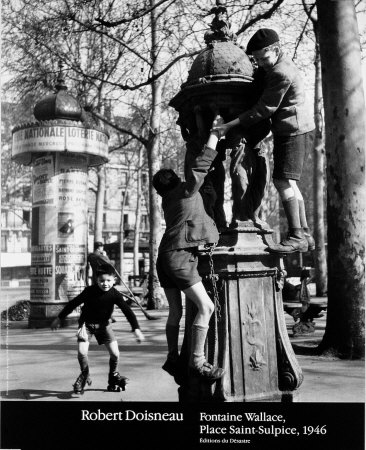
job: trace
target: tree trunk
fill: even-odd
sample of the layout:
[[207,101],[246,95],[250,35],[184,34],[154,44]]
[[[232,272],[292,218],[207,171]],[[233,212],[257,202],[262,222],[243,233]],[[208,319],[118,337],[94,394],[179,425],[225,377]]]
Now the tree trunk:
[[125,229],[124,217],[124,213],[125,203],[126,193],[124,193],[121,205],[120,232],[119,247],[120,259],[120,266],[119,270],[121,278],[123,278],[123,274],[124,270],[123,271],[124,251],[124,238],[125,232],[124,227]]
[[[159,146],[159,131],[161,115],[162,87],[162,82],[160,77],[151,84],[152,94],[152,104],[151,108],[149,137],[147,147],[147,154],[149,174],[149,210],[150,238],[149,261],[150,265],[149,272],[148,286],[147,305],[147,309],[158,309],[160,305],[157,294],[157,290],[159,286],[156,268],[156,263],[161,233],[161,215],[158,196],[152,185],[152,178],[155,172],[160,169]],[[159,70],[159,59],[157,49],[158,38],[157,25],[157,12],[155,8],[151,13],[152,45],[151,51],[152,71],[153,76]],[[150,0],[151,7],[155,4],[155,0]]]
[[365,243],[365,108],[361,68],[360,42],[354,4],[353,0],[334,1],[330,0],[317,0],[320,51],[322,64],[322,79],[325,112],[328,203],[327,207],[328,227],[328,309],[326,330],[319,350],[345,358],[359,358],[364,356],[364,325],[365,273],[364,261]]
[[103,227],[103,216],[104,208],[105,188],[106,184],[105,173],[105,166],[103,165],[98,168],[97,174],[98,178],[98,183],[96,196],[95,211],[95,224],[94,237],[94,241],[103,241],[103,233],[102,235]]
[[314,153],[314,188],[313,192],[314,204],[314,237],[316,242],[315,261],[315,272],[316,296],[324,296],[327,292],[327,271],[325,241],[325,217],[324,204],[325,182],[324,178],[325,174],[325,154],[323,134],[322,100],[321,79],[321,70],[319,50],[317,44],[316,48],[315,67],[315,84],[314,113],[316,129],[315,130]]
[[134,230],[134,247],[133,251],[134,265],[134,274],[135,276],[139,275],[139,248],[141,216],[141,197],[142,193],[141,184],[142,169],[141,171],[142,163],[142,149],[140,146],[139,151],[138,158],[137,181],[137,195],[136,212],[136,216]]

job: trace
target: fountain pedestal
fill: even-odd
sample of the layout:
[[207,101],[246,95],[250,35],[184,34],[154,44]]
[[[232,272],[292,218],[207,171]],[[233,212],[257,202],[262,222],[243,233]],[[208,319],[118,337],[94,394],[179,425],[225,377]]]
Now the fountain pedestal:
[[[282,301],[281,285],[284,273],[281,258],[266,251],[268,241],[271,237],[271,231],[258,230],[249,222],[239,222],[236,227],[223,232],[218,245],[210,256],[208,252],[202,252],[199,269],[206,289],[215,304],[215,311],[210,322],[210,327],[206,344],[206,357],[209,362],[225,369],[223,378],[211,386],[189,375],[179,390],[180,401],[291,401],[304,378],[292,349],[286,329]],[[187,363],[189,355],[191,327],[196,311],[192,302],[186,302],[186,328],[181,356]],[[216,280],[216,295],[213,281],[212,271]]]

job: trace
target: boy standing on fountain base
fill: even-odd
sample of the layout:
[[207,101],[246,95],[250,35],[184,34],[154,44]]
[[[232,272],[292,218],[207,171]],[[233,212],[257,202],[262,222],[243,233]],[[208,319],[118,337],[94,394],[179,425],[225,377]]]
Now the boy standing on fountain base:
[[260,98],[255,105],[236,119],[216,128],[225,134],[230,128],[239,125],[246,128],[265,119],[270,118],[274,144],[273,153],[274,166],[273,175],[273,181],[282,201],[288,223],[289,231],[288,236],[278,244],[271,244],[270,251],[280,253],[304,252],[315,248],[315,242],[309,231],[306,216],[304,201],[297,184],[301,176],[304,160],[307,153],[312,147],[315,124],[308,104],[305,98],[305,91],[299,71],[291,60],[283,55],[277,33],[273,30],[264,28],[257,31],[249,41],[247,48],[247,54],[252,55],[258,66],[258,76],[262,76],[264,81],[264,89]]
[[[179,328],[182,315],[182,301],[181,292],[185,293],[187,301],[192,301],[196,306],[198,310],[192,326],[190,359],[189,366],[191,373],[211,383],[222,377],[224,370],[207,362],[204,351],[210,318],[214,310],[214,305],[207,293],[197,269],[198,261],[198,246],[206,244],[217,244],[219,237],[218,231],[212,218],[207,215],[199,190],[217,153],[215,149],[218,141],[224,135],[217,131],[212,131],[207,142],[202,151],[191,164],[184,183],[171,169],[161,169],[153,177],[153,185],[157,192],[162,198],[162,206],[166,223],[166,229],[160,244],[157,262],[157,271],[160,283],[164,289],[169,305],[169,314],[166,326],[166,335],[168,347],[168,357],[162,368],[177,380],[182,376],[179,366],[179,354],[178,350]],[[214,121],[214,126],[223,123],[222,118],[218,116]]]
[[50,327],[54,330],[60,327],[61,321],[76,308],[83,304],[79,321],[79,327],[85,324],[88,337],[86,340],[78,337],[78,359],[81,372],[74,386],[75,393],[82,393],[87,381],[89,385],[89,374],[88,351],[90,338],[94,335],[99,345],[104,344],[110,354],[109,365],[108,390],[112,390],[112,386],[119,386],[123,389],[126,382],[126,378],[121,376],[117,371],[119,359],[119,351],[118,344],[113,332],[112,326],[110,325],[111,317],[115,304],[119,307],[129,322],[136,338],[137,342],[142,342],[144,337],[141,331],[136,317],[134,313],[124,300],[123,295],[113,287],[116,281],[114,269],[111,265],[100,267],[97,273],[97,284],[87,287],[77,296],[67,304],[52,323]]

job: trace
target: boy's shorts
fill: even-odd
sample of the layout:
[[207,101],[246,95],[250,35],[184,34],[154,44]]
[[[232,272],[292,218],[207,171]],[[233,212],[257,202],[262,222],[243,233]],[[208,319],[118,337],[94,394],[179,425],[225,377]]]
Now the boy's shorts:
[[[112,327],[110,324],[105,325],[103,324],[92,324],[86,323],[86,329],[88,336],[89,342],[91,338],[94,335],[99,345],[106,344],[110,343],[116,340]],[[77,342],[82,342],[79,338]]]
[[290,136],[274,136],[273,139],[274,144],[273,151],[274,168],[272,177],[275,179],[292,179],[298,181],[301,177],[304,161],[310,149],[312,149],[314,137],[314,130],[300,135]]
[[157,272],[160,283],[163,288],[177,288],[181,290],[184,290],[194,285],[202,280],[197,270],[198,262],[198,258],[197,247],[180,249],[162,253],[159,254],[157,260]]

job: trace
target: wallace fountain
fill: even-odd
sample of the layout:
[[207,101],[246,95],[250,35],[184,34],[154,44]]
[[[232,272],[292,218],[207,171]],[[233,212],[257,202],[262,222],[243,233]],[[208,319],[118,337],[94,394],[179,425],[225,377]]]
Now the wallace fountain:
[[[269,132],[269,123],[263,122],[245,131],[240,126],[233,128],[219,144],[217,156],[201,190],[207,212],[213,217],[221,233],[218,245],[213,249],[201,249],[200,271],[207,291],[215,304],[215,312],[212,316],[206,346],[206,357],[209,362],[225,369],[224,377],[211,386],[187,374],[178,390],[180,401],[217,401],[221,402],[276,401],[292,401],[302,382],[303,376],[288,338],[284,316],[281,289],[285,275],[282,258],[268,252],[268,243],[272,238],[272,231],[266,223],[259,219],[258,214],[268,178],[268,165],[265,157],[256,146]],[[186,143],[186,168],[200,150],[207,139],[213,118],[219,113],[227,123],[253,105],[260,95],[260,84],[255,80],[253,66],[245,52],[236,42],[236,35],[231,31],[226,8],[222,0],[217,0],[212,12],[214,16],[210,29],[204,36],[206,46],[195,59],[188,74],[188,78],[170,104],[178,113],[182,136]],[[227,227],[223,204],[225,171],[222,163],[228,153],[231,157],[230,170],[232,189],[233,211],[231,224]],[[195,312],[192,303],[187,301],[185,333],[181,351],[182,364],[187,368],[192,323]]]

